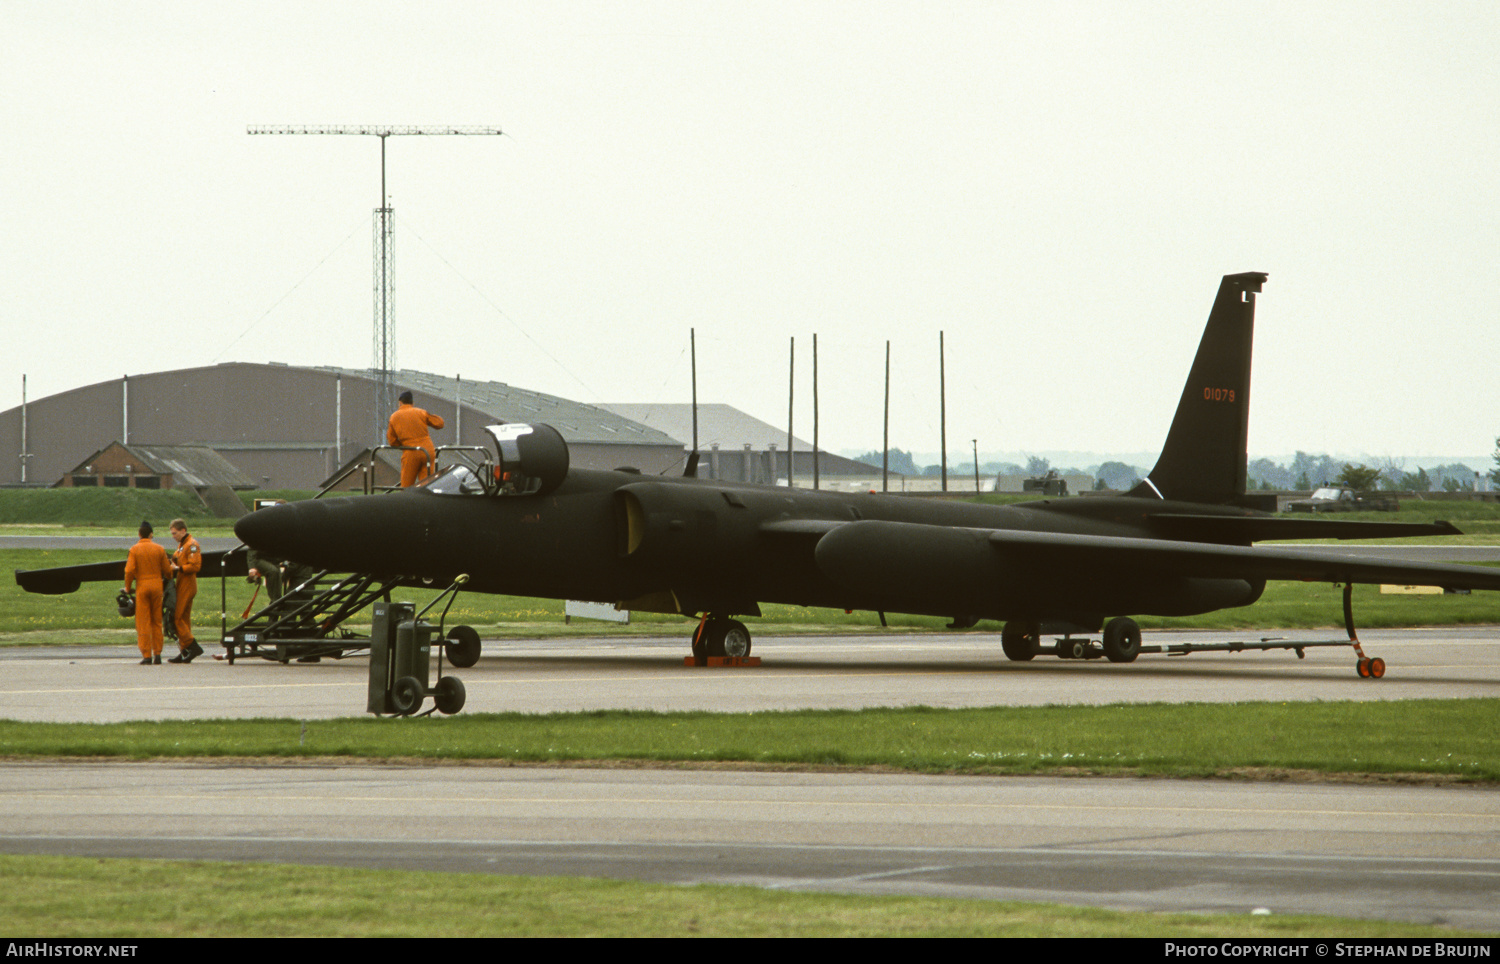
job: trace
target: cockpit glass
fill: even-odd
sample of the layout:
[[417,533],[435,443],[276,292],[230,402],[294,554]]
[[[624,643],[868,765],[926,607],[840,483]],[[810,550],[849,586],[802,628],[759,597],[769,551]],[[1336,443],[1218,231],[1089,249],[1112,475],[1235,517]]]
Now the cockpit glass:
[[484,487],[474,472],[465,466],[455,464],[424,484],[427,490],[434,493],[443,495],[464,494],[484,494]]

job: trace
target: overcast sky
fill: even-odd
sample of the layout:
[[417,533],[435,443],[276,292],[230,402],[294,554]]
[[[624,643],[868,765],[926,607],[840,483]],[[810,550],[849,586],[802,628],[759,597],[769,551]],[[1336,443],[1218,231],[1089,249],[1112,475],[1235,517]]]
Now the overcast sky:
[[796,434],[811,437],[811,335],[818,334],[822,443],[833,450],[879,447],[884,343],[893,345],[892,445],[923,452],[938,450],[938,331],[946,331],[949,455],[959,462],[977,437],[981,451],[1159,450],[1221,275],[1253,270],[1271,274],[1258,306],[1250,453],[1485,456],[1500,431],[1495,283],[1500,228],[1500,3],[1455,3],[567,3],[0,2],[0,232],[4,234],[0,409],[31,399],[121,375],[242,360],[369,367],[372,355],[372,211],[381,201],[377,137],[247,135],[247,125],[495,125],[504,137],[390,137],[388,201],[394,207],[397,353],[400,366],[509,383],[591,402],[687,402],[689,329],[697,329],[699,400],[726,403],[784,425],[789,338],[796,337]]

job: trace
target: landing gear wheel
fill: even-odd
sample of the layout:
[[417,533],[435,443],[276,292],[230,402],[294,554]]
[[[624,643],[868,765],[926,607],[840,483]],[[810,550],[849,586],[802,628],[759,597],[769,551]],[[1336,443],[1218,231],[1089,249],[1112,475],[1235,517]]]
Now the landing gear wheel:
[[1384,677],[1386,670],[1386,665],[1383,659],[1378,656],[1369,660],[1369,677],[1377,679]]
[[466,699],[466,690],[461,680],[453,676],[445,676],[438,680],[434,690],[434,699],[436,707],[440,712],[449,715],[459,712],[464,706]]
[[445,654],[450,664],[458,668],[468,668],[476,665],[481,653],[481,640],[476,630],[466,624],[455,627],[448,632],[444,648]]
[[396,713],[400,715],[409,715],[419,709],[424,699],[424,687],[421,681],[413,677],[400,677],[395,683],[392,692],[392,704]]
[[747,629],[741,622],[734,620],[725,620],[721,644],[724,656],[740,658],[748,657],[751,650],[751,638]]
[[1371,674],[1370,659],[1361,657],[1357,662],[1356,667],[1357,674],[1361,678],[1370,678]]
[[1007,658],[1012,661],[1030,661],[1036,656],[1039,647],[1040,627],[1036,622],[1012,621],[1006,623],[1002,629],[1001,641],[1002,649]]
[[1141,632],[1137,622],[1127,617],[1116,617],[1105,624],[1102,641],[1103,653],[1110,662],[1127,663],[1134,661],[1139,654],[1141,643]]
[[692,648],[695,657],[744,657],[749,655],[751,648],[751,637],[744,624],[736,620],[715,617],[711,617],[702,622],[694,634]]

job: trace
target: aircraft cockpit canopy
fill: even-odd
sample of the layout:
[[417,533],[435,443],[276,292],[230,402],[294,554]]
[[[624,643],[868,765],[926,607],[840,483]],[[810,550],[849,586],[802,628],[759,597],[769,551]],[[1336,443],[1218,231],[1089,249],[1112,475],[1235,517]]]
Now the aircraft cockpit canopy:
[[444,495],[467,494],[482,495],[486,490],[483,481],[469,466],[461,465],[452,465],[422,485],[427,491]]
[[568,473],[569,455],[566,442],[555,428],[545,424],[510,423],[485,426],[494,440],[498,454],[498,463],[494,468],[497,495],[522,495],[545,494],[560,486]]

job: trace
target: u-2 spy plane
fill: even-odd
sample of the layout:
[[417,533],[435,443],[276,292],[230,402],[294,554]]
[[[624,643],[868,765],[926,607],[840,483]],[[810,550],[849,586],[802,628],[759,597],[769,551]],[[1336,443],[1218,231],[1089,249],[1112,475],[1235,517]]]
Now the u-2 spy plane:
[[[240,519],[235,533],[255,549],[331,571],[384,573],[441,583],[469,574],[468,591],[608,602],[623,608],[695,616],[694,655],[747,655],[752,638],[738,616],[759,616],[762,602],[950,617],[957,628],[985,619],[1004,621],[1001,648],[1012,661],[1033,659],[1044,633],[1103,634],[1099,649],[1089,642],[1057,655],[1093,655],[1128,663],[1142,650],[1140,629],[1130,615],[1186,616],[1254,603],[1270,579],[1345,583],[1345,620],[1361,676],[1383,676],[1384,662],[1365,657],[1354,631],[1349,584],[1378,582],[1500,591],[1500,571],[1445,564],[1399,563],[1252,545],[1259,540],[1294,538],[1363,538],[1457,533],[1450,523],[1398,524],[1285,518],[1246,507],[1246,452],[1254,306],[1267,274],[1246,273],[1224,276],[1160,458],[1143,482],[1120,496],[1058,499],[1002,506],[934,502],[906,497],[810,491],[701,479],[570,468],[566,442],[550,425],[491,425],[499,462],[452,467],[422,487],[380,497],[307,501],[268,508]],[[1235,644],[1221,648],[1297,648],[1294,644]]]

